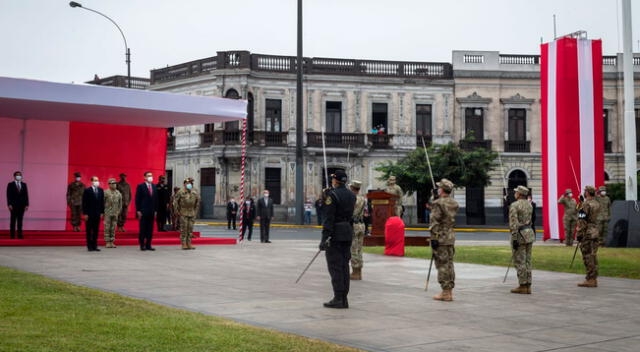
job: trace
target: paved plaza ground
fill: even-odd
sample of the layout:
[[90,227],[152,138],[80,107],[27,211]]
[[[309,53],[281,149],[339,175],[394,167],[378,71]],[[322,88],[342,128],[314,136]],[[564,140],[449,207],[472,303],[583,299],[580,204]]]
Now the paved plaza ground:
[[423,260],[365,254],[364,281],[352,283],[349,310],[334,310],[323,308],[321,303],[331,298],[331,287],[323,256],[319,257],[299,284],[293,282],[316,250],[318,241],[314,239],[275,240],[270,245],[253,241],[234,246],[201,246],[195,251],[183,251],[176,247],[158,246],[155,252],[141,252],[135,247],[121,247],[91,254],[81,247],[0,247],[0,265],[36,273],[76,284],[118,293],[166,305],[229,318],[241,322],[320,339],[373,351],[638,351],[640,346],[640,280],[601,278],[597,289],[579,288],[575,284],[583,279],[581,275],[534,271],[533,295],[513,295],[508,290],[516,285],[515,273],[503,284],[504,268],[467,264],[456,264],[455,302],[435,302],[430,297],[440,289],[434,278],[428,292],[424,292],[427,263]]

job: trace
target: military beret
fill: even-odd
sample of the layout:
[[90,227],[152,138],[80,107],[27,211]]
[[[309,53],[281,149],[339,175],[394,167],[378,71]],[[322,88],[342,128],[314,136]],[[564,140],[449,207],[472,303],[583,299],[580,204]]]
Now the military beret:
[[440,188],[441,188],[446,191],[450,191],[453,190],[454,186],[454,184],[449,180],[445,178],[444,178],[435,184]]
[[345,171],[338,169],[330,176],[343,183],[346,183],[348,179],[346,174]]
[[514,189],[514,191],[522,195],[527,196],[529,193],[529,189],[526,187],[521,185]]
[[572,190],[573,189],[568,188],[570,189],[566,189],[565,192],[565,194],[573,193]]
[[123,177],[124,175],[124,177],[128,176],[124,173],[120,173],[120,175],[118,176]]
[[590,193],[595,193],[596,190],[594,186],[587,185],[589,186],[585,186],[585,191],[586,191]]
[[359,189],[361,188],[362,184],[361,182],[357,180],[353,180],[350,185],[352,188]]
[[74,175],[76,177],[81,177],[81,173],[79,172],[75,172]]
[[600,186],[599,189],[599,191],[606,191],[606,186]]

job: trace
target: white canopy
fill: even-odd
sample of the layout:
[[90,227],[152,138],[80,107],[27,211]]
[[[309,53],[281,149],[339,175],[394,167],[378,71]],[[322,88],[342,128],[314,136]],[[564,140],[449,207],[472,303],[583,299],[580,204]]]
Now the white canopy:
[[23,119],[66,121],[157,127],[165,127],[193,125],[245,119],[247,112],[247,101],[238,100],[215,97],[193,96],[161,92],[83,84],[68,84],[43,81],[0,77],[0,117]]

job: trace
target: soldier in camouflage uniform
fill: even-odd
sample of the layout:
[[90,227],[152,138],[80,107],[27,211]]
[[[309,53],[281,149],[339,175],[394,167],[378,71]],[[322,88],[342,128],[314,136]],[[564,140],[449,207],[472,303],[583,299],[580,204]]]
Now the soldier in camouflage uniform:
[[173,190],[173,194],[171,195],[170,202],[170,211],[171,221],[172,227],[174,231],[178,231],[180,230],[179,223],[179,217],[176,212],[174,204],[176,196],[180,190],[182,188],[178,187],[174,187]]
[[600,205],[600,209],[598,217],[599,239],[599,245],[604,246],[606,242],[608,234],[608,226],[611,215],[611,203],[610,199],[606,194],[606,186],[600,186],[598,192],[598,194],[595,198]]
[[572,246],[573,244],[578,217],[577,202],[572,197],[572,189],[567,189],[562,197],[558,201],[559,204],[563,205],[564,209],[563,223],[564,227],[565,242],[566,246]]
[[395,205],[395,216],[402,217],[402,198],[404,194],[400,186],[396,185],[396,177],[391,175],[387,181],[387,187],[384,192],[394,195]]
[[510,205],[509,214],[509,224],[511,235],[513,262],[517,270],[517,274],[519,283],[519,287],[511,290],[511,293],[522,294],[531,294],[531,287],[532,279],[531,274],[532,266],[531,259],[533,242],[535,241],[535,234],[531,227],[532,212],[533,210],[532,206],[527,200],[527,196],[529,192],[528,188],[519,185],[515,190],[516,201]]
[[353,180],[350,187],[351,191],[356,195],[356,200],[353,213],[353,239],[351,245],[351,262],[352,272],[350,276],[351,280],[362,280],[362,275],[361,271],[363,266],[362,249],[365,230],[364,219],[364,212],[366,205],[366,200],[363,196],[359,194],[361,187],[361,181]]
[[174,209],[179,217],[182,247],[183,250],[191,249],[195,249],[191,243],[192,240],[193,224],[198,212],[200,203],[200,198],[197,191],[193,187],[193,179],[189,178],[184,180],[184,189],[180,190],[175,196],[174,203]]
[[82,200],[85,187],[81,180],[81,176],[80,172],[74,172],[75,181],[69,184],[66,192],[67,203],[70,208],[71,212],[71,224],[73,227],[73,231],[80,232],[81,219],[82,213]]
[[108,181],[109,188],[104,192],[104,230],[105,248],[116,248],[115,243],[115,233],[117,221],[122,208],[122,195],[117,189],[117,184],[115,178],[110,178]]
[[584,195],[587,199],[582,205],[579,216],[577,236],[584,263],[586,270],[586,277],[584,282],[577,284],[581,287],[597,287],[598,266],[597,253],[599,245],[599,221],[600,203],[595,199],[596,189],[592,186],[586,186]]
[[452,182],[446,179],[443,179],[437,183],[438,189],[438,198],[431,204],[430,226],[432,251],[438,274],[438,280],[442,289],[441,293],[433,297],[434,300],[447,301],[453,301],[452,289],[455,287],[455,274],[453,260],[455,253],[455,233],[453,229],[455,225],[455,217],[459,207],[458,203],[450,196],[454,186]]
[[118,218],[118,231],[122,232],[126,231],[123,229],[127,219],[128,210],[132,197],[130,185],[126,181],[127,174],[122,173],[118,176],[120,176],[120,180],[117,184],[117,190],[121,193],[122,197],[122,206],[121,211]]

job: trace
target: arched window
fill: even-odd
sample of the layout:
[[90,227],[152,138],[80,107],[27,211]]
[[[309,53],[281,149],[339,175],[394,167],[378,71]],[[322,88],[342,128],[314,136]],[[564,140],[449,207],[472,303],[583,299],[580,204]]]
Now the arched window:
[[521,170],[514,170],[509,174],[508,179],[508,186],[509,190],[512,190],[518,186],[522,185],[523,186],[527,187],[528,185],[528,180],[526,174]]
[[226,92],[225,97],[225,98],[234,99],[239,99],[240,97],[238,92],[234,89],[230,89]]

